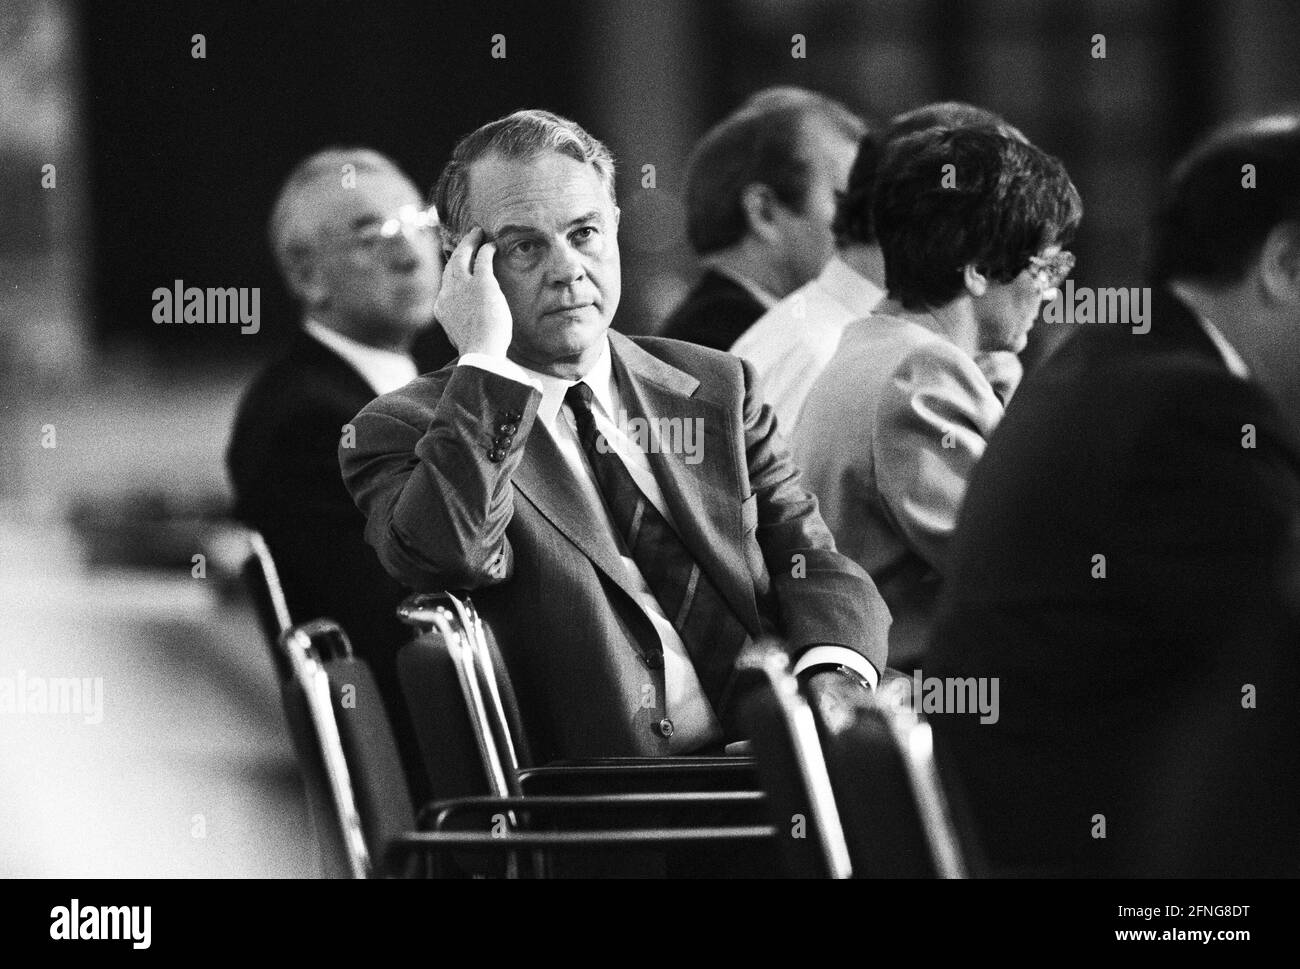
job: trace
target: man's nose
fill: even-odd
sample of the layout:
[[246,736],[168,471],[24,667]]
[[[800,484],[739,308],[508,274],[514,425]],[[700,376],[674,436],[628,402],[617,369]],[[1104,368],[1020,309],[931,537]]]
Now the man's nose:
[[565,239],[551,248],[548,258],[547,271],[547,281],[553,285],[568,286],[583,278],[585,274],[584,264],[580,253]]

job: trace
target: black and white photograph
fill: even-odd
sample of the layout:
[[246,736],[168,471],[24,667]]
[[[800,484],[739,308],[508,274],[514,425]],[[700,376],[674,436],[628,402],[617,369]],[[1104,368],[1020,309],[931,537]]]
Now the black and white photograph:
[[886,880],[907,894],[898,931],[931,932],[950,898],[1045,899],[1044,881],[1088,901],[1062,914],[1071,939],[1117,951],[1157,941],[1229,954],[1265,938],[1246,887],[1300,874],[1300,4],[1284,0],[78,0],[5,0],[0,12],[0,880],[36,882],[53,901],[5,918],[5,936],[91,951],[197,951],[161,907],[219,879],[268,901],[309,880],[312,913],[339,904],[321,881]]

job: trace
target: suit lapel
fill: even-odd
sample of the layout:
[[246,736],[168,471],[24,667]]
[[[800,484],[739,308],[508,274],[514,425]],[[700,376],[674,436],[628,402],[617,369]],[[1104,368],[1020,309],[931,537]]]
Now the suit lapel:
[[620,555],[604,531],[596,526],[597,517],[588,506],[584,495],[574,486],[571,472],[547,429],[538,420],[532,427],[522,460],[512,476],[512,481],[525,498],[612,581],[635,599],[635,595]]
[[700,463],[687,465],[684,454],[670,454],[651,449],[647,457],[681,539],[748,629],[755,632],[759,629],[759,618],[749,571],[734,539],[743,531],[740,490],[744,478],[735,461],[738,446],[733,437],[734,419],[721,405],[695,395],[699,380],[651,355],[628,338],[611,331],[613,363],[623,404],[629,415],[658,420],[667,418],[684,429],[689,421],[702,430]]

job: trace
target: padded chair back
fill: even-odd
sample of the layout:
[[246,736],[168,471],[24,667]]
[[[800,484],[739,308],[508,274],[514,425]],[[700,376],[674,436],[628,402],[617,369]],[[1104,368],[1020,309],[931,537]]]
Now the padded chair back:
[[967,878],[968,867],[934,758],[931,728],[907,702],[906,677],[887,675],[875,694],[863,693],[858,704],[848,709],[838,705],[833,712],[815,710],[831,781],[839,807],[856,877]]
[[741,702],[740,716],[754,748],[788,873],[793,877],[850,878],[852,871],[850,856],[812,711],[800,692],[785,653],[774,641],[764,641],[743,652],[737,664],[757,685]]
[[388,840],[414,827],[409,793],[386,714],[368,667],[353,656],[345,633],[331,620],[315,620],[289,628],[279,641],[292,674],[283,689],[285,708],[307,783],[308,798],[321,846],[325,873],[329,876],[363,878],[375,874]]
[[330,685],[330,695],[366,843],[372,860],[381,860],[388,841],[413,829],[415,820],[409,788],[386,711],[370,669],[362,660],[349,656],[328,659],[323,666]]
[[469,603],[446,592],[411,596],[399,607],[399,616],[417,631],[417,637],[398,652],[398,671],[435,799],[482,795],[506,796],[519,795],[518,771],[531,763],[514,692],[489,633]]

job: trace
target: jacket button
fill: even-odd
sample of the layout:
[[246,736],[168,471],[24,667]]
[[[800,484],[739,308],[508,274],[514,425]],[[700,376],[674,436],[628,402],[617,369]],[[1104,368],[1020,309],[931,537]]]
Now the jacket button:
[[518,423],[508,420],[499,424],[496,429],[498,434],[509,437],[518,431]]
[[487,456],[490,461],[494,463],[500,463],[506,456],[506,451],[498,447],[496,447],[488,452]]
[[672,720],[665,717],[654,725],[654,730],[660,735],[665,738],[670,738],[674,735],[675,728]]

